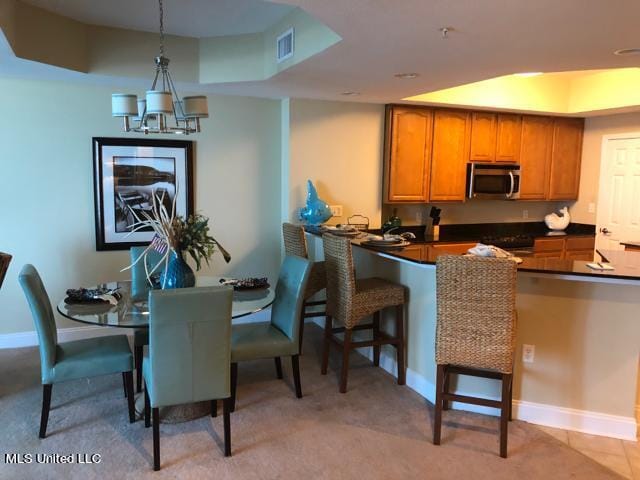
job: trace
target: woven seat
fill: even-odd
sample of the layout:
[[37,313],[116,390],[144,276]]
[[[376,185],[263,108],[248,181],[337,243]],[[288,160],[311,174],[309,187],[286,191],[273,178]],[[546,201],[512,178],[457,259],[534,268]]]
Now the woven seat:
[[[340,393],[346,393],[349,353],[352,348],[373,347],[374,353],[374,365],[379,366],[380,346],[387,344],[393,345],[397,350],[398,384],[403,385],[405,381],[404,348],[404,322],[403,313],[406,294],[406,290],[404,286],[379,278],[356,279],[355,275],[350,240],[325,233],[323,240],[327,278],[327,313],[325,325],[325,336],[321,374],[327,373],[329,350],[331,342],[338,344],[343,349],[343,361],[340,386]],[[388,307],[396,307],[396,326],[395,337],[380,331],[380,311]],[[363,330],[371,328],[374,340],[353,342],[351,339],[353,330]],[[344,332],[344,340],[340,342],[334,334]],[[374,318],[370,324],[361,323],[372,314]],[[333,320],[345,326],[341,327],[333,327]]]
[[0,252],[0,287],[2,286],[5,276],[12,258],[12,256],[6,253]]
[[[437,369],[434,432],[434,444],[440,444],[442,409],[446,410],[450,401],[456,401],[494,407],[501,410],[500,456],[507,457],[507,428],[511,413],[512,379],[516,331],[516,263],[508,259],[484,258],[466,256],[444,255],[437,259],[437,306],[436,357]],[[502,397],[500,401],[474,398],[449,392],[450,377],[455,374],[469,375],[502,380]]]

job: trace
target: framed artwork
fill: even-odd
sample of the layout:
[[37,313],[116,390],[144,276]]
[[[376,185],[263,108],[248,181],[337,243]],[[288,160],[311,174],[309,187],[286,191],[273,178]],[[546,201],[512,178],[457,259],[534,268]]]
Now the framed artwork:
[[192,141],[186,141],[93,137],[96,250],[126,250],[133,246],[147,245],[152,239],[154,234],[151,230],[131,233],[132,228],[137,220],[136,216],[142,218],[142,211],[150,213],[153,207],[154,194],[163,198],[163,202],[170,212],[177,191],[176,206],[176,214],[185,217],[193,213],[193,176]]

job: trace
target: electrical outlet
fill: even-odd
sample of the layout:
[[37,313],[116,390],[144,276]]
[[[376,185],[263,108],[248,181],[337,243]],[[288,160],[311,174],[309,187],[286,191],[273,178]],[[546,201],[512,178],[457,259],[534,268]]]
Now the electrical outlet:
[[591,202],[588,205],[588,213],[595,213],[596,211],[596,207],[595,203]]
[[535,345],[532,345],[524,344],[522,348],[522,361],[525,363],[534,363],[535,355]]
[[522,218],[525,220],[529,218],[529,214],[528,209],[527,211],[526,209],[522,211]]
[[330,208],[331,212],[334,217],[342,217],[343,215],[343,206],[341,205],[331,205]]

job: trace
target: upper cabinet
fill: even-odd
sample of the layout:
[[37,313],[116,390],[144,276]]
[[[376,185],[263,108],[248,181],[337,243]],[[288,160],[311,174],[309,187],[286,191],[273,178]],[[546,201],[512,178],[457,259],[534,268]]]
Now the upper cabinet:
[[553,143],[551,159],[549,193],[548,200],[573,200],[578,198],[584,122],[582,118],[554,118]]
[[385,142],[384,200],[388,203],[418,203],[464,201],[466,196],[466,167],[468,162],[517,163],[521,164],[521,179],[520,200],[575,200],[578,196],[582,147],[583,119],[447,109],[412,106],[388,106]]
[[469,160],[473,162],[518,162],[520,154],[520,143],[522,119],[520,115],[508,114],[498,114],[491,112],[472,112],[471,117],[471,140]]
[[429,198],[430,161],[432,142],[432,134],[433,112],[428,109],[393,107],[387,110],[386,159],[386,170],[385,181],[386,197],[388,202],[427,202]]
[[524,200],[545,200],[548,196],[552,146],[553,140],[553,118],[547,117],[525,115],[522,119],[522,128],[520,152],[521,178],[521,185],[520,198]]
[[454,110],[436,110],[434,114],[433,146],[432,153],[430,202],[447,201],[463,201],[465,197],[466,177],[466,166],[469,156],[471,125],[471,116],[469,112]]

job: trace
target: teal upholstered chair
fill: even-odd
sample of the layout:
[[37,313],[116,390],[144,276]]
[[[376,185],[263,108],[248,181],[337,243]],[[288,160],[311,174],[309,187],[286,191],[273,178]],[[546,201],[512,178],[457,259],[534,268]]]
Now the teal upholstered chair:
[[77,379],[117,373],[123,373],[128,402],[130,423],[135,421],[133,390],[133,358],[126,335],[110,336],[86,339],[59,344],[57,338],[57,331],[51,303],[37,270],[31,265],[25,265],[19,276],[19,281],[23,289],[30,307],[38,335],[41,364],[41,380],[43,387],[43,399],[39,437],[45,439],[51,400],[52,384]]
[[[142,260],[131,268],[132,278],[131,293],[133,301],[143,301],[147,300],[150,286],[146,276],[145,266]],[[149,339],[147,328],[134,329],[134,357],[136,373],[136,386],[137,392],[141,392],[142,378],[142,362],[144,346],[148,345]],[[150,250],[147,254],[145,259],[148,271],[153,270],[163,256],[154,250]],[[130,250],[130,259],[131,263],[137,260],[147,247],[132,247]],[[154,274],[161,274],[164,270],[164,266],[160,266],[155,270]]]
[[143,373],[145,385],[145,427],[149,426],[150,409],[153,415],[154,470],[160,469],[159,420],[159,407],[163,407],[203,401],[211,401],[211,414],[215,417],[217,399],[223,399],[225,450],[225,456],[231,456],[230,434],[230,344],[233,288],[224,286],[216,287],[186,288],[171,290],[152,290],[149,296],[149,346],[143,360]]
[[232,411],[235,410],[237,375],[237,363],[242,361],[275,358],[279,378],[282,378],[280,356],[291,356],[296,394],[297,398],[302,397],[299,367],[300,339],[300,318],[304,302],[304,297],[311,267],[309,260],[296,256],[287,256],[282,265],[276,288],[275,298],[272,308],[270,322],[253,323],[232,326],[232,335],[231,377],[232,385]]

